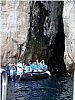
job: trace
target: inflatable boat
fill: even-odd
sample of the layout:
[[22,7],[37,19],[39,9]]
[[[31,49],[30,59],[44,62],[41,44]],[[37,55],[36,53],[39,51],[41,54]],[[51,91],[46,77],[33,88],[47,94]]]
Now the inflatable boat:
[[22,81],[32,80],[36,80],[45,79],[49,78],[51,74],[50,73],[49,71],[44,71],[46,72],[34,72],[26,73],[19,77],[21,78],[18,78]]
[[40,79],[38,80],[42,79],[49,78],[51,74],[50,73],[48,70],[48,66],[45,64],[43,60],[39,63],[38,64],[38,60],[36,64],[36,62],[27,64],[20,63],[20,62],[15,65],[11,64],[9,65],[8,63],[6,66],[6,71],[8,75],[9,79],[13,80],[12,81],[16,79],[23,80],[36,80]]

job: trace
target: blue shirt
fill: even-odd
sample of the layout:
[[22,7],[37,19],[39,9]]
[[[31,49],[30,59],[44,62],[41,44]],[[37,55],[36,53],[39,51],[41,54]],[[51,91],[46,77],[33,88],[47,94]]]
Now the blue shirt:
[[44,71],[48,70],[48,66],[47,65],[43,65],[42,68]]
[[25,72],[30,72],[30,67],[32,66],[27,66],[29,65],[25,66]]

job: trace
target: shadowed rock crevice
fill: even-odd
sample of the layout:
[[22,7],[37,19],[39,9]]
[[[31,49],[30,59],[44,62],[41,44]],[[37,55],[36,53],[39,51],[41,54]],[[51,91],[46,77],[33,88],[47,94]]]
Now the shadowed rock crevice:
[[45,2],[35,1],[37,2],[30,2],[30,25],[29,34],[29,38],[27,46],[27,51],[25,55],[25,60],[27,61],[31,61],[29,60],[35,61],[37,58],[40,62],[43,58],[44,59],[46,64],[49,66],[49,70],[50,70],[52,74],[60,73],[61,75],[62,73],[65,74],[66,72],[66,67],[64,63],[64,51],[65,47],[64,42],[65,38],[63,26],[63,20],[62,16],[63,10],[63,2],[53,2],[49,1]]

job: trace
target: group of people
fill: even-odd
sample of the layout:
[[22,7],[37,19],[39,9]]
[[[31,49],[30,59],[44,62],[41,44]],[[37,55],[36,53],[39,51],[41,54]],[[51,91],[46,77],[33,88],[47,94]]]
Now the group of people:
[[35,63],[29,62],[29,64],[26,64],[19,62],[15,64],[9,64],[9,62],[6,66],[6,69],[7,73],[10,77],[12,80],[13,82],[13,79],[17,78],[15,76],[19,77],[25,73],[36,72],[43,72],[48,70],[48,66],[44,63],[44,60],[42,60],[39,64],[38,61],[34,62]]

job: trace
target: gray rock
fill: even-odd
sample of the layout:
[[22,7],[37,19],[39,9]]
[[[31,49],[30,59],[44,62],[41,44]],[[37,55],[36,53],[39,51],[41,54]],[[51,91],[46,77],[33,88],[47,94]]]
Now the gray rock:
[[30,61],[35,61],[36,59],[40,60],[38,61],[45,60],[45,63],[49,66],[49,70],[50,70],[52,74],[60,73],[66,73],[66,68],[64,62],[64,51],[65,47],[64,42],[65,38],[63,24],[63,20],[62,16],[63,10],[63,2],[61,1],[29,1],[16,1],[10,2],[12,1],[7,1],[1,5],[2,9],[1,10],[2,14],[1,18],[2,22],[1,35],[2,40],[1,43],[1,60],[2,64],[9,63],[7,62],[13,63],[18,61],[22,61],[26,63]]

